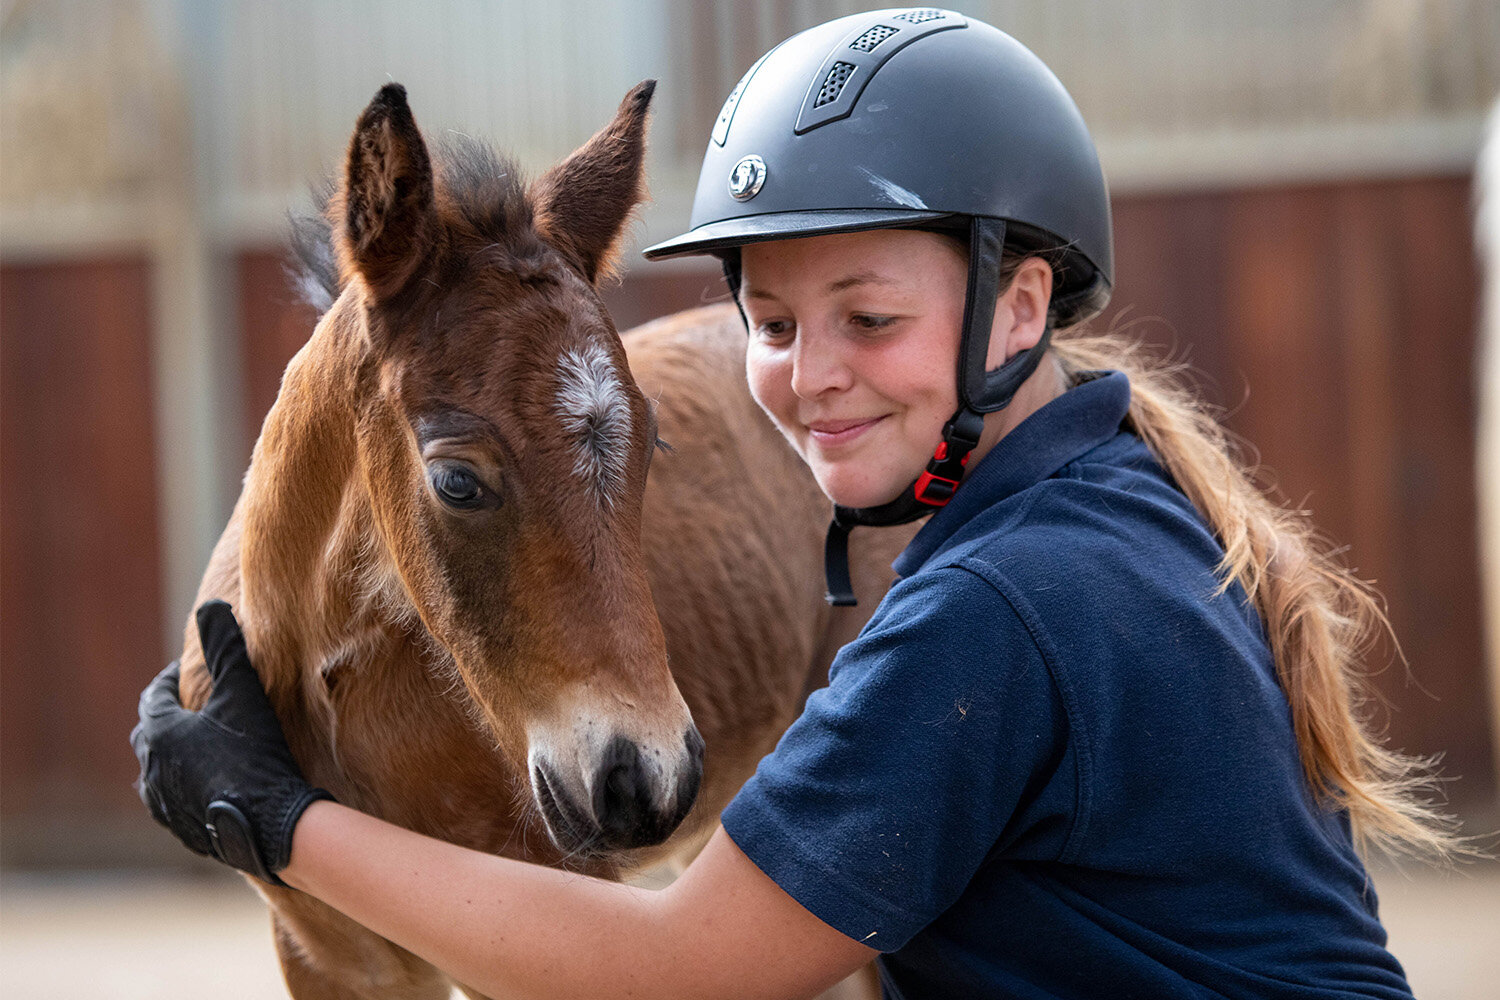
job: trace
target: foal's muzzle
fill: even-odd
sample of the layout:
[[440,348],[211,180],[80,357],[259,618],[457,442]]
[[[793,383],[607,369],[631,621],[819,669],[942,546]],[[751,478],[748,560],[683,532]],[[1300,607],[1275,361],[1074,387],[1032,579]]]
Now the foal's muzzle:
[[[618,734],[609,740],[598,754],[558,754],[560,748],[534,744],[529,757],[533,792],[551,836],[560,849],[579,857],[657,845],[668,839],[694,804],[701,779],[704,743],[695,726],[689,725],[678,748],[665,748],[639,743]],[[590,764],[569,769],[564,761],[568,758],[594,757]]]

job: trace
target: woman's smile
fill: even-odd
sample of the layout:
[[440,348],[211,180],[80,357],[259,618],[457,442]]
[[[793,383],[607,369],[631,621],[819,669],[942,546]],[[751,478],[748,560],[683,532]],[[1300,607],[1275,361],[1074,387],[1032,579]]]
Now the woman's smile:
[[865,434],[885,419],[885,415],[872,417],[849,419],[823,419],[806,422],[805,426],[812,441],[824,450],[853,444],[863,438]]

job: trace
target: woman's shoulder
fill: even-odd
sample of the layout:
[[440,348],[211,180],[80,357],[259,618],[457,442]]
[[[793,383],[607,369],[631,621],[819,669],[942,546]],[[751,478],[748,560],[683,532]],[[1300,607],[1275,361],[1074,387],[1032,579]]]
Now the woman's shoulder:
[[1214,572],[1224,553],[1200,515],[1137,437],[1124,431],[1044,479],[982,512],[952,538],[929,567],[958,566],[975,573],[1005,590],[1008,583],[1033,593],[1066,583],[1106,592],[1127,580],[1174,587],[1188,580],[1217,582]]
[[975,567],[952,561],[930,566],[895,583],[858,637],[840,653],[840,660],[860,659],[871,663],[893,665],[899,660],[954,662],[956,670],[983,669],[986,664],[1015,664],[1036,657],[1035,643],[1003,589]]
[[981,513],[923,566],[924,573],[963,572],[967,588],[987,587],[1001,598],[1008,614],[1024,627],[1054,671],[1086,674],[1094,690],[1103,673],[1137,677],[1143,662],[1168,663],[1187,655],[1214,660],[1233,672],[1253,661],[1257,675],[1269,667],[1260,621],[1237,584],[1226,586],[1218,570],[1225,552],[1197,512],[1134,435],[1122,433],[1042,481]]

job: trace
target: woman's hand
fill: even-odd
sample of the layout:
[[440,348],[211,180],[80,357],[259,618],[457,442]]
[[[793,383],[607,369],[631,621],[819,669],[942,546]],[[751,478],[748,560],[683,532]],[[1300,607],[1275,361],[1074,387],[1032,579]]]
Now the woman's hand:
[[333,796],[306,783],[285,741],[282,729],[248,656],[243,636],[227,602],[209,601],[197,609],[196,620],[213,689],[201,712],[191,712],[182,707],[178,689],[179,664],[172,663],[145,688],[139,704],[139,721],[130,738],[140,764],[139,793],[155,819],[171,830],[191,851],[209,855],[274,885],[286,885],[277,875],[289,863],[294,827],[309,803]]

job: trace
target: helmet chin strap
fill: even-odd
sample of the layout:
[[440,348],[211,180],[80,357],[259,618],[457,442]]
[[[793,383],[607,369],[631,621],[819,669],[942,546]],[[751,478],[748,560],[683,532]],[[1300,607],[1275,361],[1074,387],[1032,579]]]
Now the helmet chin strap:
[[1012,357],[993,372],[985,370],[991,331],[999,291],[1002,252],[1006,227],[1002,219],[971,217],[968,278],[958,365],[959,410],[945,423],[941,439],[922,474],[893,500],[877,507],[850,508],[837,505],[825,539],[826,601],[835,606],[857,605],[850,578],[847,549],[848,535],[855,525],[888,526],[915,521],[946,505],[960,486],[971,451],[978,445],[984,426],[984,415],[1007,407],[1017,390],[1037,368],[1050,342],[1050,322],[1036,345]]
[[[850,531],[856,526],[891,526],[910,522],[926,516],[947,504],[959,487],[971,452],[977,446],[984,427],[983,414],[964,405],[945,425],[941,440],[922,474],[892,501],[875,507],[851,508],[837,505],[825,539],[825,560],[826,600],[833,606],[855,606],[858,602],[853,592],[848,563],[847,542]],[[1050,340],[1050,325],[1036,346],[1014,356],[992,374],[1013,376],[1016,388],[1037,368]],[[1013,387],[1004,402],[1014,395]]]
[[983,414],[962,407],[945,425],[942,438],[922,475],[891,501],[875,507],[851,508],[835,504],[833,517],[825,539],[825,576],[827,591],[825,598],[833,606],[854,606],[858,601],[853,593],[848,562],[848,535],[855,526],[888,526],[907,523],[926,516],[946,504],[958,488],[970,453],[977,444],[983,429]]
[[[999,290],[1001,261],[1006,225],[1003,219],[971,217],[968,277],[957,376],[960,407],[944,426],[942,437],[922,474],[891,501],[875,507],[853,508],[836,505],[825,541],[826,601],[835,606],[856,606],[850,577],[847,549],[848,535],[854,526],[889,526],[908,523],[928,515],[947,504],[960,485],[971,451],[978,445],[984,426],[984,415],[1007,407],[1017,390],[1037,368],[1050,342],[1050,321],[1036,345],[1010,358],[995,371],[986,371],[990,334]],[[739,303],[740,273],[738,255],[724,257],[723,269],[734,300],[743,319],[747,319]]]

